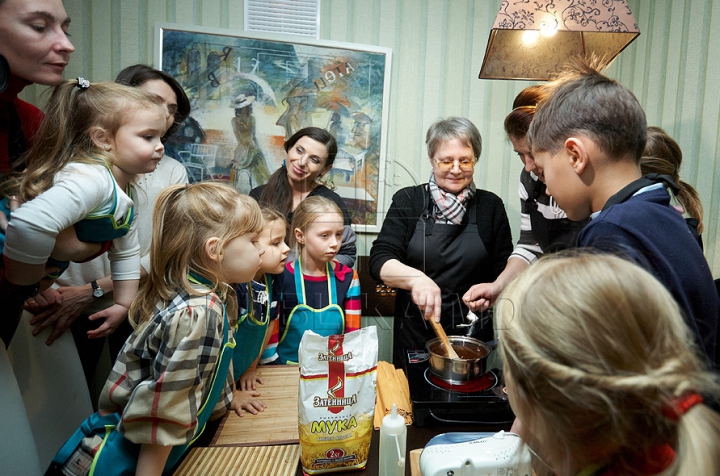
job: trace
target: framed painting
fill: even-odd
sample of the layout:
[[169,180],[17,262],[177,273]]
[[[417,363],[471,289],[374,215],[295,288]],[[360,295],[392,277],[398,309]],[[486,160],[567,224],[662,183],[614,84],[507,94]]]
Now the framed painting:
[[246,193],[258,185],[264,184],[285,158],[284,141],[299,129],[310,126],[324,128],[334,135],[338,143],[338,152],[332,170],[322,179],[346,201],[356,232],[379,232],[378,207],[382,204],[388,113],[391,49],[381,47],[272,35],[246,36],[230,30],[190,27],[171,24],[157,24],[155,41],[155,67],[169,73],[180,82],[189,97],[192,109],[190,116],[166,145],[166,153],[184,163],[192,180],[219,180],[231,182],[239,191]]

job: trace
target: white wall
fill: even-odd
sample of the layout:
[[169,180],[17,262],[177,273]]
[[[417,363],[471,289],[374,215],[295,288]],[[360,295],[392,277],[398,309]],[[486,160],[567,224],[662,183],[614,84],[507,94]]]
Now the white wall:
[[[521,165],[504,136],[501,125],[516,93],[532,83],[520,81],[490,81],[476,79],[500,0],[322,0],[321,39],[385,46],[393,49],[385,199],[385,210],[395,189],[428,179],[430,169],[423,143],[425,129],[437,118],[453,115],[468,116],[478,127],[483,135],[484,149],[475,177],[476,185],[499,194],[506,204],[516,240],[519,228],[519,203],[516,190]],[[642,33],[621,55],[608,72],[633,90],[647,111],[649,124],[663,126],[682,146],[685,159],[681,176],[699,190],[705,209],[706,230],[704,234],[706,253],[716,276],[720,275],[720,253],[716,254],[720,200],[720,168],[715,168],[720,142],[720,54],[720,0],[628,0]],[[124,67],[139,62],[152,64],[154,28],[156,21],[243,30],[243,0],[65,0],[65,6],[73,21],[70,30],[76,47],[66,77],[85,76],[93,81],[110,80]],[[368,254],[373,235],[360,235],[358,245],[359,253]],[[39,104],[39,86],[26,91],[25,98]]]

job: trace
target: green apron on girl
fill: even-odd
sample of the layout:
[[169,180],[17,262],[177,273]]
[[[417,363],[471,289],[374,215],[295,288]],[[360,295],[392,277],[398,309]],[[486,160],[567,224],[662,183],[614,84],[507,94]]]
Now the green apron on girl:
[[[119,412],[102,415],[96,412],[85,420],[54,457],[46,474],[57,474],[75,454],[83,439],[94,434],[101,436],[103,440],[93,457],[88,476],[134,476],[141,445],[131,442],[115,429],[122,416]],[[197,413],[197,429],[193,439],[184,445],[174,446],[168,457],[164,471],[169,471],[176,465],[189,446],[201,435],[224,389],[236,343],[229,331],[228,313],[223,301],[223,340],[216,370],[207,396]],[[209,281],[191,272],[188,277],[191,283],[207,286],[212,285]]]
[[288,364],[298,364],[298,351],[301,338],[306,330],[310,330],[324,337],[345,332],[345,317],[343,309],[338,303],[335,277],[332,272],[330,264],[326,262],[326,275],[328,286],[328,305],[320,309],[313,308],[306,304],[305,286],[302,274],[300,258],[295,261],[295,269],[294,273],[295,287],[298,303],[291,312],[285,324],[285,328],[278,342],[277,351],[281,363]]
[[266,333],[270,320],[270,316],[272,296],[272,279],[268,279],[268,275],[264,275],[265,286],[265,291],[267,294],[267,304],[265,314],[256,319],[255,304],[253,297],[254,293],[252,283],[247,283],[247,293],[246,312],[238,318],[235,330],[236,350],[233,356],[233,363],[234,379],[237,380],[244,373],[260,354],[263,348]]

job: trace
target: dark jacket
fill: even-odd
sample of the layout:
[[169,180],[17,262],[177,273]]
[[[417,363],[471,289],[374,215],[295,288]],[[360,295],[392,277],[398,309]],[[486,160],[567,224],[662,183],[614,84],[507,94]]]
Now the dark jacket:
[[720,304],[710,268],[696,239],[680,213],[670,205],[670,196],[664,186],[632,196],[624,201],[605,208],[582,230],[578,238],[578,247],[589,247],[616,254],[638,264],[656,277],[671,293],[685,315],[687,324],[694,334],[696,342],[713,363],[715,359],[718,319]]

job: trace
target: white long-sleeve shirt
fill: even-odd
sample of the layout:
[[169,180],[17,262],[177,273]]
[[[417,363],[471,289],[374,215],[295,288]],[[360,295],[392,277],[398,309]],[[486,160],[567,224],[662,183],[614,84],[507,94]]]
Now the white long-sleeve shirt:
[[[134,188],[135,218],[138,240],[140,247],[141,265],[146,271],[150,272],[150,258],[149,254],[152,234],[152,215],[155,202],[160,192],[168,186],[175,184],[184,184],[188,182],[188,177],[184,166],[172,157],[165,156],[158,164],[154,172],[139,176]],[[81,263],[71,263],[66,271],[57,279],[56,284],[60,286],[82,286],[94,280],[98,280],[110,274],[110,263],[106,255],[102,255],[89,262]],[[114,298],[110,292],[101,298],[93,300],[84,312],[90,314],[111,306]]]
[[[22,205],[12,213],[7,230],[5,247],[3,253],[9,258],[28,264],[43,264],[47,261],[54,247],[57,234],[63,230],[91,215],[109,213],[117,200],[117,206],[114,213],[116,222],[123,222],[133,204],[132,200],[118,185],[109,170],[103,164],[88,164],[72,162],[55,176],[53,186],[34,199]],[[128,233],[122,237],[114,240],[107,254],[111,264],[111,278],[116,281],[140,279],[140,249],[138,243],[135,220],[133,220]]]

